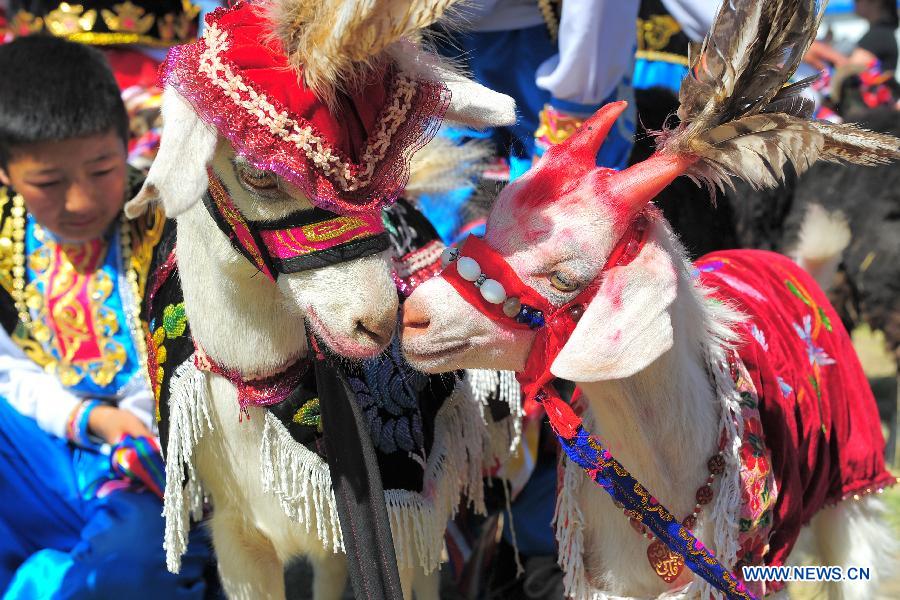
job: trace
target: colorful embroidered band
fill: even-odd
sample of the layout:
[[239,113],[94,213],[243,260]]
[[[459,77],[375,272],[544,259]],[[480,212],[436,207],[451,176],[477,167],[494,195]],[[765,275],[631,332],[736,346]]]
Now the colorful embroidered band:
[[279,222],[261,224],[257,226],[266,249],[277,270],[286,273],[317,268],[373,254],[388,249],[388,239],[380,213],[376,213],[342,216],[320,209],[313,209]]
[[582,468],[592,480],[603,488],[612,497],[613,501],[623,506],[629,516],[645,526],[672,551],[683,557],[686,565],[695,573],[725,594],[728,600],[756,600],[743,583],[718,561],[713,554],[616,460],[597,438],[586,431],[580,418],[557,394],[542,396],[542,402],[548,415],[551,425],[568,457]]
[[208,193],[204,196],[204,204],[218,226],[228,237],[234,247],[271,280],[275,281],[278,273],[292,273],[319,268],[379,253],[389,248],[389,239],[379,213],[370,213],[347,216],[338,215],[318,208],[300,211],[278,221],[265,223],[250,221],[244,218],[219,178],[210,168]]
[[91,438],[89,430],[89,417],[91,412],[103,403],[96,400],[84,400],[73,411],[68,420],[66,430],[66,436],[69,441],[79,446],[87,448],[96,447],[97,445]]

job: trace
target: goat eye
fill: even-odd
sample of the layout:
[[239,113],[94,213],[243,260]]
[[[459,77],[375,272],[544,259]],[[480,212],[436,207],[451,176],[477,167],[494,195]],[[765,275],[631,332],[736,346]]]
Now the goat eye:
[[551,285],[558,290],[562,292],[572,292],[578,289],[578,283],[574,281],[568,276],[560,271],[553,271],[549,278]]
[[256,190],[265,192],[277,189],[278,185],[277,177],[273,173],[248,167],[238,169],[237,175],[241,182],[250,187]]

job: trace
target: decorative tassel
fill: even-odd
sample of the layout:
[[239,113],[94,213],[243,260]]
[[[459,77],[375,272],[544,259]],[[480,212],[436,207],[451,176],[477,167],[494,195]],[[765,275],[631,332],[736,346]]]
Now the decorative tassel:
[[266,411],[261,447],[262,483],[264,491],[273,493],[278,499],[286,515],[305,527],[308,533],[315,524],[316,535],[326,548],[331,548],[333,552],[344,552],[344,547],[330,474],[327,464],[316,454],[294,440],[281,422],[270,412]]
[[208,385],[204,373],[195,368],[193,355],[175,369],[170,385],[170,428],[166,456],[166,483],[164,495],[164,505],[165,529],[163,546],[166,552],[167,569],[174,574],[180,572],[181,558],[186,550],[190,519],[200,520],[203,515],[204,493],[193,463],[193,450],[206,432],[213,429],[209,414],[208,397]]
[[[385,490],[385,496],[398,562],[401,568],[420,567],[429,573],[440,565],[446,524],[456,513],[461,495],[465,496],[475,511],[485,513],[482,473],[484,433],[480,403],[475,402],[467,386],[459,384],[436,416],[434,439],[424,475],[424,490],[423,494],[402,490]],[[335,552],[345,551],[327,464],[318,456],[294,440],[281,422],[272,413],[266,413],[261,445],[262,483],[264,490],[275,494],[287,515],[310,530],[314,525],[317,537]]]
[[[508,435],[503,436],[501,432],[491,431],[492,451],[494,458],[504,459],[506,454],[515,452],[521,442],[523,409],[521,400],[522,392],[514,371],[501,371],[477,369],[471,369],[466,371],[469,384],[474,399],[482,405],[484,414],[488,414],[488,401],[491,397],[496,395],[498,401],[507,404],[509,408],[510,416],[506,423],[510,430]],[[507,451],[497,452],[497,439],[509,440]],[[485,416],[482,421],[491,428],[495,429]]]
[[[439,566],[444,545],[444,533],[447,521],[455,516],[461,493],[475,510],[483,514],[485,510],[483,495],[482,464],[483,430],[480,407],[469,392],[468,386],[458,385],[437,415],[435,422],[435,436],[424,477],[426,491],[422,494],[399,490],[386,491],[385,496],[399,564],[403,567],[419,566],[429,573]],[[414,550],[418,554],[419,565],[412,564],[415,557],[409,553]]]

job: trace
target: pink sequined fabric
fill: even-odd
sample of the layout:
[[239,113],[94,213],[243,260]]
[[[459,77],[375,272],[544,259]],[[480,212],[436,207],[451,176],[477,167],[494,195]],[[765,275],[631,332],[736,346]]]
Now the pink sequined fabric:
[[[310,119],[289,111],[286,102],[312,94],[300,84],[302,78],[289,70],[284,54],[274,52],[268,31],[246,2],[227,10],[219,9],[207,17],[207,36],[193,43],[171,49],[161,71],[161,83],[173,87],[190,102],[202,120],[212,125],[231,142],[235,150],[256,168],[274,172],[301,188],[314,204],[327,210],[344,214],[376,211],[397,199],[409,180],[409,163],[412,155],[433,138],[439,127],[450,100],[450,91],[440,83],[411,78],[391,67],[374,70],[367,89],[378,90],[385,100],[369,134],[374,139],[356,140],[354,150],[369,162],[354,162],[312,122],[319,119],[330,124],[355,121],[361,108],[372,110],[372,106],[361,107],[358,97],[347,98],[345,113],[338,118],[330,115],[322,104],[316,109],[304,108]],[[232,44],[239,47],[231,53],[245,58],[255,66],[245,71],[226,56]],[[322,149],[314,156],[310,155],[309,142]],[[221,51],[210,50],[210,45],[222,44]],[[301,149],[299,137],[310,141]],[[219,37],[210,36],[210,31],[219,31]],[[254,77],[269,87],[255,83]]]

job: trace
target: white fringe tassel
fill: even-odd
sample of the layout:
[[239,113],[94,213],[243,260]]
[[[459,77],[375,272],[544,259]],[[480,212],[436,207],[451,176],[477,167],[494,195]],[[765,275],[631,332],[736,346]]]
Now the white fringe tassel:
[[[447,521],[455,516],[461,494],[465,496],[472,507],[481,514],[485,512],[482,477],[483,424],[480,404],[474,401],[468,386],[459,384],[439,412],[435,421],[435,435],[424,476],[424,490],[422,494],[399,490],[386,491],[385,496],[388,512],[391,522],[398,562],[403,567],[419,566],[429,574],[440,565]],[[418,565],[413,564],[418,556]]]
[[[507,454],[515,452],[521,442],[522,426],[522,419],[524,412],[521,400],[521,388],[514,371],[501,371],[478,369],[469,369],[466,378],[469,383],[474,399],[482,405],[484,414],[488,415],[488,398],[499,389],[499,401],[508,405],[510,414],[507,424],[510,429],[509,435],[504,436],[495,431],[491,431],[492,451],[495,457],[500,458]],[[501,452],[497,450],[497,445],[504,440],[508,441],[507,450]],[[483,419],[485,425],[492,427],[486,416]]]
[[287,516],[301,524],[308,533],[314,525],[318,539],[335,553],[344,551],[344,547],[328,465],[316,454],[294,440],[288,431],[275,415],[266,410],[261,448],[262,484],[264,490],[275,494]]
[[[473,398],[467,385],[458,385],[436,416],[434,440],[424,473],[424,489],[422,493],[400,490],[385,490],[385,497],[398,563],[401,568],[422,567],[428,574],[440,565],[447,521],[455,515],[461,494],[465,495],[475,510],[484,512],[482,475],[484,426],[481,420],[481,406]],[[344,549],[328,465],[316,455],[294,440],[281,422],[271,414],[266,414],[261,453],[263,467],[262,482],[265,490],[276,495],[287,515],[305,526],[309,532],[314,524],[317,537],[336,552]]]
[[[709,369],[713,376],[718,397],[721,403],[719,430],[725,432],[726,441],[723,453],[726,462],[725,473],[718,478],[719,486],[715,494],[714,502],[710,515],[713,525],[713,545],[718,560],[728,569],[733,569],[739,548],[739,517],[741,498],[741,484],[740,473],[742,466],[740,455],[744,425],[741,415],[740,396],[730,372],[724,347],[720,344],[712,344]],[[707,598],[724,598],[724,594],[716,590],[707,582],[698,578],[694,580],[699,582],[701,596]],[[745,371],[742,362],[737,368]],[[749,380],[749,375],[744,371],[743,376]]]
[[164,495],[164,505],[165,529],[163,546],[165,550],[167,567],[171,573],[180,572],[181,558],[186,550],[190,519],[199,520],[203,517],[204,493],[193,463],[193,450],[206,432],[212,430],[208,401],[208,385],[204,373],[195,368],[193,355],[175,369],[170,383],[169,414],[169,435],[166,453],[166,485]]

